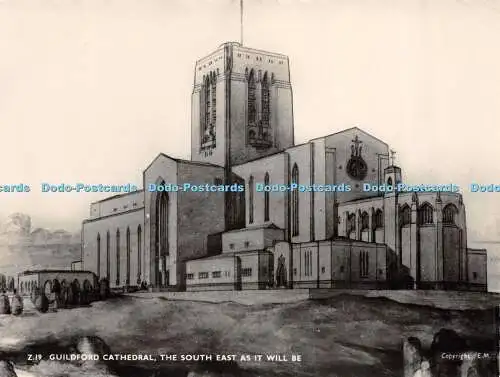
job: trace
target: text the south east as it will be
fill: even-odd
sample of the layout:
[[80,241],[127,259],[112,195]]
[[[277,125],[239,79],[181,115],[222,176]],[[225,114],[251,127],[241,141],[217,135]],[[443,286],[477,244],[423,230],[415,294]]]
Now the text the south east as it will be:
[[269,362],[302,362],[302,356],[297,354],[290,355],[280,354],[243,354],[239,355],[233,354],[159,354],[159,360],[164,361],[183,361],[187,362],[196,361],[218,361],[223,362],[228,361],[251,362],[253,361],[260,362],[264,361]]

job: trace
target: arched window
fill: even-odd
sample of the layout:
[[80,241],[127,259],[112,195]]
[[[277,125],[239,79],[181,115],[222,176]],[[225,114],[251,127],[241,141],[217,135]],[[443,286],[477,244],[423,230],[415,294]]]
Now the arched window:
[[369,228],[369,216],[367,212],[363,212],[361,215],[361,231],[368,230]]
[[163,191],[158,193],[157,198],[156,206],[157,244],[157,252],[158,256],[165,256],[169,254],[168,241],[168,202],[169,200],[168,193]]
[[383,212],[381,209],[377,209],[375,213],[375,220],[374,218],[375,225],[374,223],[375,229],[384,227],[384,223]]
[[401,225],[404,226],[411,224],[411,209],[408,205],[404,205],[401,210]]
[[456,206],[453,204],[449,204],[444,207],[443,212],[443,223],[449,225],[455,225],[456,223],[456,215],[458,214],[458,210]]
[[137,239],[138,259],[137,278],[137,283],[140,284],[141,277],[142,263],[142,229],[140,225],[139,224],[137,231]]
[[387,185],[390,186],[394,185],[393,184],[392,178],[390,177],[388,177],[387,181]]
[[109,284],[110,280],[110,233],[111,232],[107,231],[106,238],[106,278]]
[[130,229],[131,228],[127,227],[126,236],[126,255],[127,259],[126,260],[126,285],[130,285],[130,261],[131,253],[130,234]]
[[97,258],[96,274],[99,279],[100,274],[101,248],[101,244],[100,233],[98,233],[97,236],[97,253],[96,260]]
[[249,181],[249,224],[252,224],[254,221],[254,180],[253,176],[250,176]]
[[433,209],[431,205],[427,203],[424,203],[420,208],[418,214],[419,219],[419,223],[420,225],[431,224],[433,223]]
[[[269,191],[266,190],[264,193],[264,221],[269,221],[270,216],[269,211],[270,213],[269,203]],[[266,172],[264,180],[264,184],[265,186],[269,185],[270,180],[269,176],[270,175]]]
[[117,229],[116,236],[116,285],[119,286],[120,284],[120,260],[121,262],[120,253],[120,233],[119,229]]
[[348,232],[347,236],[349,237],[349,234],[356,229],[356,217],[355,213],[352,213],[348,215],[347,223],[348,222],[347,227],[348,225]]
[[264,75],[262,82],[261,90],[262,122],[262,126],[265,127],[269,127],[270,119],[270,95],[268,75],[267,72]]
[[255,131],[254,130],[250,130],[248,134],[249,140],[251,141],[255,139],[256,137]]
[[211,72],[205,76],[204,75],[200,97],[201,123],[201,128],[200,126],[202,147],[211,147],[215,146],[216,102],[216,87],[217,77],[215,72]]
[[247,99],[248,125],[251,126],[255,125],[257,119],[256,118],[257,113],[256,104],[256,87],[254,70],[252,69],[249,74],[248,79],[248,97]]
[[293,190],[291,195],[292,207],[292,236],[296,236],[299,235],[299,193],[298,189],[299,181],[299,170],[297,164],[295,163],[292,170],[292,184],[297,185],[297,188]]

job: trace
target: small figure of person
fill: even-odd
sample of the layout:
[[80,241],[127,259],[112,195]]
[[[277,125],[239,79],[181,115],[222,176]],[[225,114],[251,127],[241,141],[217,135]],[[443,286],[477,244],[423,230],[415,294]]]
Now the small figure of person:
[[17,289],[14,289],[13,294],[15,295],[12,297],[11,308],[12,314],[17,316],[22,314],[24,306],[23,303],[23,298],[17,293]]
[[2,294],[0,296],[0,314],[11,314],[11,311],[10,302],[5,290],[2,290]]
[[430,369],[430,364],[428,361],[424,360],[421,364],[421,368],[417,370],[413,376],[414,377],[432,377]]

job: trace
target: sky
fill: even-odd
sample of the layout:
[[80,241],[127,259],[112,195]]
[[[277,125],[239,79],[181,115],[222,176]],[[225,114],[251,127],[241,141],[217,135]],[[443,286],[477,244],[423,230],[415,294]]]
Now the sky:
[[[143,169],[161,152],[175,157],[190,158],[190,103],[195,61],[211,52],[224,42],[240,40],[239,0],[0,0],[0,70],[1,184],[26,183],[35,188],[28,194],[0,194],[0,217],[19,211],[31,215],[35,226],[77,230],[89,211],[89,203],[107,196],[103,193],[39,193],[40,183],[141,184]],[[500,193],[469,193],[469,183],[500,184],[500,43],[500,0],[363,0],[245,0],[243,41],[245,46],[283,53],[289,56],[294,99],[295,138],[297,143],[356,126],[387,142],[396,152],[396,162],[403,168],[403,178],[409,183],[454,183],[461,186],[467,210],[470,241],[500,241]]]

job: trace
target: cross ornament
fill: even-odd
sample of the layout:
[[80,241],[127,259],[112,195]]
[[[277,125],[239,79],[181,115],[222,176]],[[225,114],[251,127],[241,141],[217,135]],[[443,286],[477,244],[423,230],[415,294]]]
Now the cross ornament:
[[362,144],[362,141],[360,140],[359,139],[357,135],[356,135],[354,139],[352,141],[353,145],[351,145],[351,156],[361,156],[361,148],[360,144]]
[[363,143],[361,140],[360,141],[357,135],[356,135],[354,139],[352,141],[354,144],[356,149],[358,149],[358,146]]

